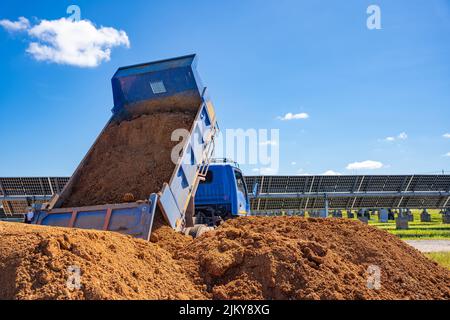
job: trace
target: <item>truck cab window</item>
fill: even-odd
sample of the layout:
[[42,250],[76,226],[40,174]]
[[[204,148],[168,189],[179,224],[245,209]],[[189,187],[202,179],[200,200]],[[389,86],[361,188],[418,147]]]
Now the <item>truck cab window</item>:
[[235,170],[235,176],[238,190],[241,191],[247,198],[247,192],[244,180],[242,174],[238,171]]

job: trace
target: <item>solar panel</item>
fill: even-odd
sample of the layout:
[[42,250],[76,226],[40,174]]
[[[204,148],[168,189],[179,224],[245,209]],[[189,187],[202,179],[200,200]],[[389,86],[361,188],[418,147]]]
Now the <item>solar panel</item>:
[[[325,194],[327,194],[329,209],[389,208],[450,208],[450,175],[383,175],[361,176],[350,175],[348,176],[248,176],[244,178],[250,192],[256,182],[259,186],[260,197],[256,199],[251,199],[251,210],[256,211],[299,210],[324,209],[325,205]],[[23,214],[30,200],[36,202],[32,196],[51,196],[62,191],[69,180],[69,177],[20,177],[16,178],[0,178],[0,197],[6,214]],[[9,201],[5,201],[6,197],[14,198]]]
[[50,197],[56,193],[60,193],[69,180],[69,177],[54,177],[50,178],[38,177],[21,177],[17,178],[0,178],[0,198],[5,214],[10,215],[19,215],[24,213],[27,211],[27,207],[32,203],[42,203],[44,200],[38,200],[34,197]]
[[[249,176],[245,178],[250,189],[256,180],[260,185],[260,198],[251,200],[251,209],[260,211],[278,209],[321,209],[325,207],[325,194],[327,194],[330,209],[384,208],[442,208],[450,206],[450,198],[448,194],[450,190],[450,175],[373,175],[371,176]],[[415,192],[422,192],[421,194],[414,195]],[[345,197],[340,197],[339,194],[345,194]],[[423,192],[430,192],[429,196]],[[286,198],[289,193],[289,199]]]

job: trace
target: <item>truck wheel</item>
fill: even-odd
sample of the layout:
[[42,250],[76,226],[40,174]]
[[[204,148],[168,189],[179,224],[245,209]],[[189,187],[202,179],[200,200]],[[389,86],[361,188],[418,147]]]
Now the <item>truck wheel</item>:
[[186,228],[185,232],[185,235],[189,235],[193,237],[194,238],[200,237],[203,234],[209,231],[215,230],[214,229],[213,227],[209,227],[205,225],[195,225],[194,227]]

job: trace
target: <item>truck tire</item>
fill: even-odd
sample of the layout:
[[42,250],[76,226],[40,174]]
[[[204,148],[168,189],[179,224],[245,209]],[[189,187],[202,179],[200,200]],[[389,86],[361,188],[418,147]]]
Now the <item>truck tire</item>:
[[206,225],[195,225],[194,227],[186,228],[185,232],[184,233],[185,235],[189,235],[193,237],[194,238],[200,237],[203,234],[210,231],[214,230],[214,228],[213,227],[209,227]]

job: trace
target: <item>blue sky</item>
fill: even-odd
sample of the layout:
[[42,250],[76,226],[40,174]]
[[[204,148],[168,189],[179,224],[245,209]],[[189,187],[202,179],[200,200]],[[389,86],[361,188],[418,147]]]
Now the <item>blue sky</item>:
[[[15,21],[25,16],[33,26],[44,20],[56,20],[67,16],[66,9],[71,3],[80,6],[82,19],[88,19],[98,28],[105,26],[125,31],[130,45],[118,45],[112,49],[109,61],[102,61],[95,67],[84,67],[40,61],[26,50],[32,40],[25,34],[0,28],[0,112],[2,144],[0,162],[0,176],[67,176],[71,174],[110,116],[112,101],[110,80],[117,67],[192,53],[199,54],[199,71],[209,90],[216,107],[221,128],[280,129],[280,174],[321,174],[329,170],[344,174],[384,174],[435,173],[450,168],[450,139],[443,136],[450,131],[450,3],[445,0],[422,1],[418,0],[374,1],[355,0],[341,1],[234,1],[114,1],[0,1],[0,18]],[[366,26],[367,6],[377,4],[381,10],[381,30],[369,30]],[[383,167],[376,169],[347,170],[349,164],[368,160],[382,163]],[[282,121],[277,118],[288,113],[307,113],[310,118]],[[255,174],[253,166],[243,166],[245,174]]]

